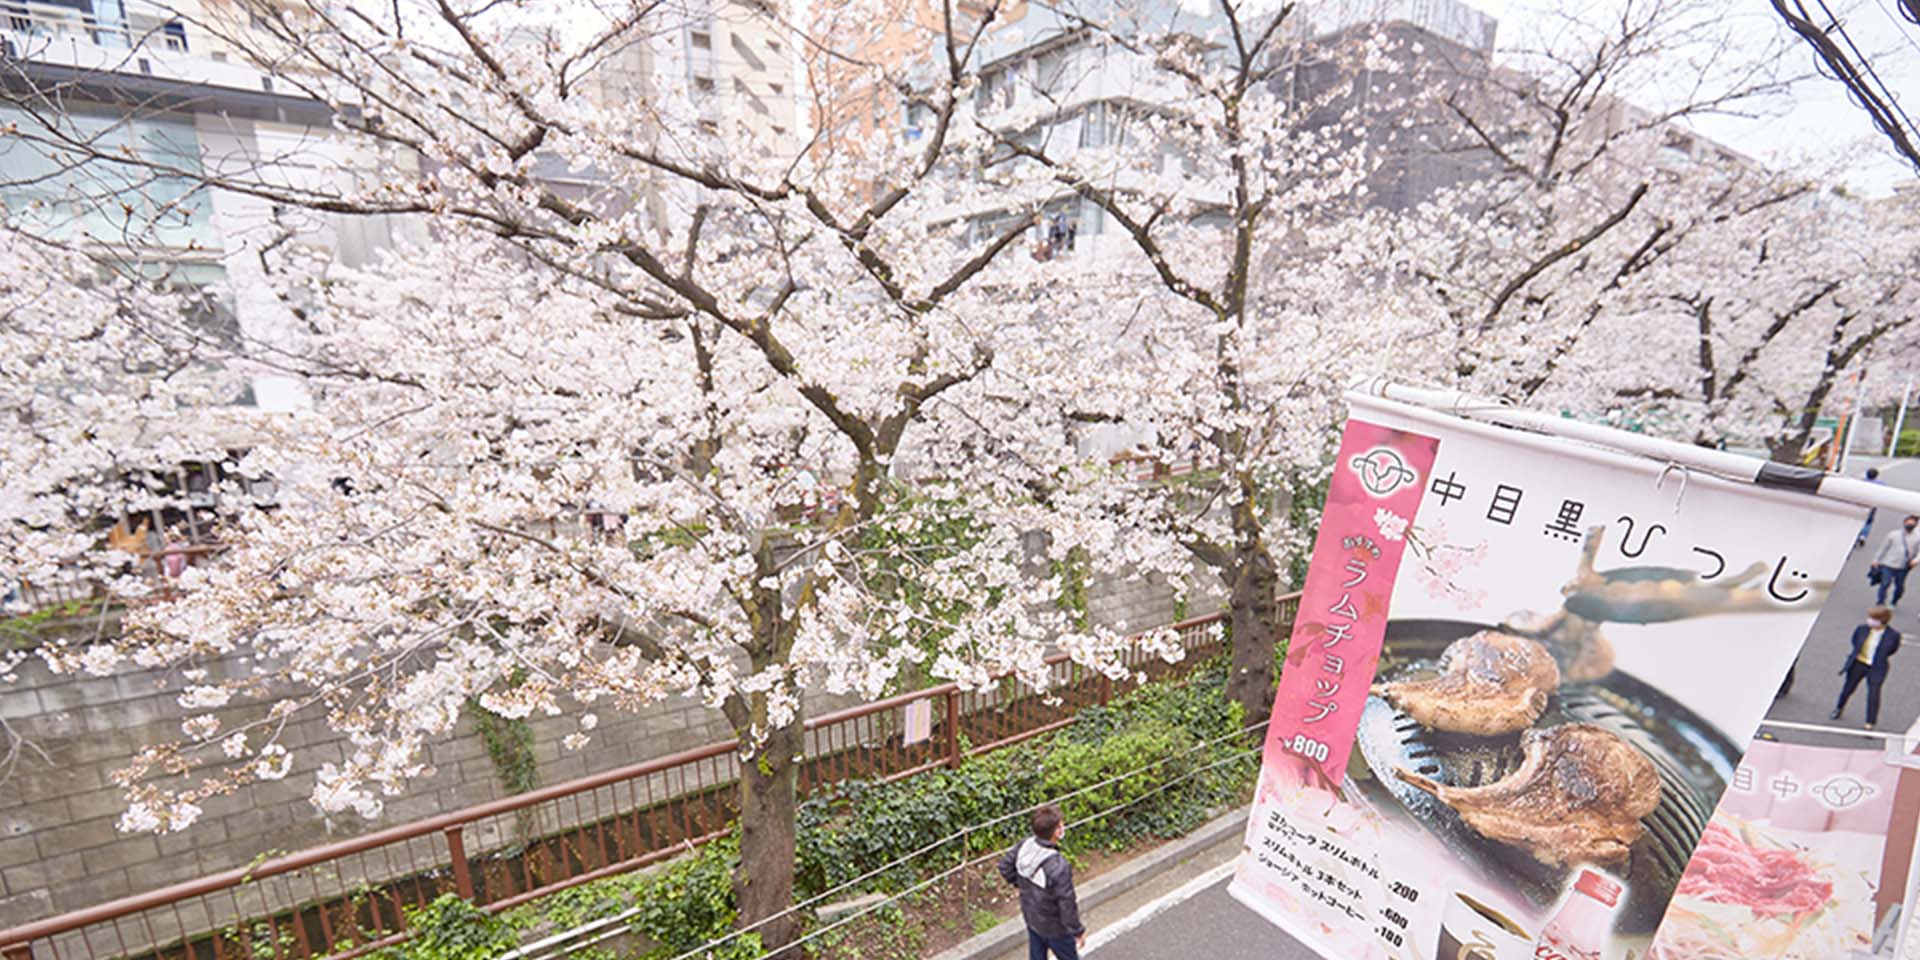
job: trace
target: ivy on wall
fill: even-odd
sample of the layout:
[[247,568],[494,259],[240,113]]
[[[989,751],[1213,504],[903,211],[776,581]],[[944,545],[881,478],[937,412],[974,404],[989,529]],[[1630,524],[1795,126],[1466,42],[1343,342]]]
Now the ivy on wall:
[[[503,717],[487,709],[475,698],[468,698],[466,710],[482,740],[503,793],[507,796],[528,792],[541,786],[531,724],[527,720]],[[517,828],[523,839],[536,835],[535,809],[527,808],[518,812]]]

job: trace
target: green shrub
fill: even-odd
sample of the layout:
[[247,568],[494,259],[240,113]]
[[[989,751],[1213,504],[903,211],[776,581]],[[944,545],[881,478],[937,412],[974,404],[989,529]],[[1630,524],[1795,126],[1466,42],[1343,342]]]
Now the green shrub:
[[[712,842],[692,856],[676,862],[666,869],[645,877],[633,894],[633,901],[641,910],[633,926],[660,946],[643,956],[643,960],[669,958],[729,934],[737,917],[731,885],[731,872],[737,860],[737,841],[729,840]],[[758,934],[748,934],[729,941],[724,947],[707,955],[718,959],[756,957],[762,954]]]
[[484,911],[454,893],[442,895],[424,907],[407,911],[408,926],[415,935],[399,946],[381,952],[389,960],[486,960],[506,952],[519,945],[515,926],[506,919]]
[[[1178,835],[1239,798],[1257,770],[1257,756],[1204,769],[1242,744],[1230,738],[1211,748],[1201,745],[1228,737],[1240,727],[1240,707],[1221,698],[1226,669],[1215,663],[1181,685],[1151,685],[1079,714],[1073,724],[1024,744],[895,782],[851,781],[816,793],[798,809],[797,896],[808,899],[974,825],[1004,819],[843,893],[896,891],[971,856],[1010,846],[1027,832],[1025,812],[1035,805],[1138,769],[1140,773],[1063,801],[1063,810],[1071,821],[1134,802],[1069,831],[1066,845],[1070,857],[1084,850],[1123,847],[1144,837]],[[408,915],[417,937],[380,953],[378,960],[489,960],[513,948],[525,934],[539,935],[634,910],[630,928],[657,945],[637,960],[664,960],[729,934],[737,917],[730,878],[738,859],[737,841],[723,839],[651,872],[610,877],[553,894],[495,917],[450,894]],[[722,960],[749,960],[763,953],[758,936],[750,934],[730,941],[711,955]],[[911,943],[873,943],[874,957],[911,956]],[[612,954],[596,947],[583,960],[613,960]]]
[[1235,798],[1257,768],[1257,757],[1195,773],[1238,745],[1231,741],[1203,750],[1200,744],[1224,738],[1240,728],[1241,708],[1222,699],[1226,669],[1216,664],[1197,673],[1188,683],[1151,685],[1116,699],[1110,706],[1084,709],[1068,727],[1024,745],[969,759],[953,770],[937,770],[897,782],[850,781],[820,792],[802,804],[798,816],[798,896],[808,897],[833,889],[972,825],[1007,818],[860,885],[859,890],[900,890],[932,870],[988,850],[1010,846],[1028,831],[1024,812],[1038,804],[1144,766],[1138,775],[1067,800],[1062,809],[1070,821],[1146,796],[1138,802],[1069,831],[1068,851],[1123,847],[1146,836],[1177,836]]
[[[1165,825],[1161,813],[1172,805],[1164,787],[1192,769],[1193,738],[1180,728],[1153,721],[1097,741],[1070,743],[1055,749],[1045,758],[1047,797],[1076,793],[1061,803],[1061,811],[1070,824],[1100,814],[1101,818],[1069,831],[1079,849],[1097,845],[1115,848],[1154,832]],[[1167,758],[1163,763],[1142,768],[1151,758]]]

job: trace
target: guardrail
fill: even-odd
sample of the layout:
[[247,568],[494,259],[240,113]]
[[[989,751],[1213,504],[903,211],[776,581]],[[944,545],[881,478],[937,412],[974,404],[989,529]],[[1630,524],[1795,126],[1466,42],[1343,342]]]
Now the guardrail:
[[[406,912],[450,891],[494,912],[598,878],[646,866],[726,834],[735,815],[738,741],[717,743],[241,867],[0,932],[0,955],[7,960],[73,960],[109,957],[160,960],[302,960],[327,953],[329,960],[348,960],[408,937]],[[806,723],[802,792],[851,777],[895,779],[1011,745],[1066,725],[1080,709],[1105,702],[1131,685],[1182,675],[1226,648],[1223,613],[1175,623],[1188,656],[1172,665],[1137,650],[1125,657],[1130,679],[1117,682],[1057,654],[1046,659],[1052,682],[1043,695],[1004,680],[991,689],[968,691],[950,683],[820,716]],[[1299,600],[1297,593],[1281,598],[1281,613],[1289,623]]]
[[[11,584],[16,596],[9,605],[0,607],[0,625],[12,616],[26,616],[83,605],[94,607],[103,601],[115,606],[126,606],[130,601],[108,598],[106,583],[88,574],[73,573],[44,581],[24,579]],[[200,565],[226,548],[221,543],[187,543],[141,552],[134,568],[150,579],[156,588],[131,604],[169,600],[176,595],[173,583],[187,567]]]

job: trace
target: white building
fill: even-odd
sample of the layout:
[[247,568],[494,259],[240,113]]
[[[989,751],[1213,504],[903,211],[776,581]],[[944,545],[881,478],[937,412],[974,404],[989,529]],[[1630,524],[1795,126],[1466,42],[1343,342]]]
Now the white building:
[[[226,280],[230,295],[208,301],[205,323],[220,331],[275,343],[289,334],[281,306],[261,285],[255,247],[288,229],[353,265],[406,228],[391,218],[296,217],[264,199],[206,187],[199,179],[206,174],[244,169],[288,185],[321,185],[353,176],[353,165],[331,133],[329,109],[254,65],[200,23],[221,23],[227,9],[190,0],[166,8],[117,0],[8,0],[0,9],[0,119],[26,135],[0,138],[0,204],[9,220],[66,239],[84,239],[134,260],[145,273],[200,289]],[[241,400],[271,411],[296,408],[305,398],[297,383],[263,376]],[[142,163],[114,163],[122,153]],[[154,165],[179,176],[155,175]]]

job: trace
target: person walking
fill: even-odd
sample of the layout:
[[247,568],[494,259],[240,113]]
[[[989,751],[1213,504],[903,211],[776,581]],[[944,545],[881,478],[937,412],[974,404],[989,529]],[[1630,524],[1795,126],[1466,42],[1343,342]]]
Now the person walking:
[[1071,867],[1057,847],[1066,828],[1058,807],[1048,803],[1035,809],[1031,816],[1031,834],[999,860],[999,871],[1005,881],[1019,890],[1022,915],[1028,932],[1029,960],[1046,960],[1049,952],[1060,960],[1079,960],[1079,950],[1085,943],[1085,926],[1081,923]]
[[[1890,531],[1874,558],[1869,579],[1878,586],[1876,603],[1896,607],[1903,597],[1908,575],[1915,565],[1920,565],[1920,529],[1920,516],[1908,515],[1904,519],[1901,527]],[[1889,589],[1893,597],[1889,602]]]
[[[1854,549],[1858,549],[1867,543],[1871,529],[1877,514],[1877,508],[1870,508],[1869,512],[1857,537]],[[1868,468],[1865,473],[1866,482],[1877,484],[1885,483],[1879,479],[1879,472],[1877,468]]]
[[1888,673],[1890,659],[1899,649],[1902,635],[1890,626],[1892,610],[1884,605],[1877,605],[1868,609],[1866,622],[1856,627],[1852,635],[1850,653],[1840,673],[1845,677],[1843,687],[1831,716],[1834,720],[1840,719],[1847,702],[1864,679],[1867,685],[1866,728],[1873,729],[1878,719],[1881,690]]

